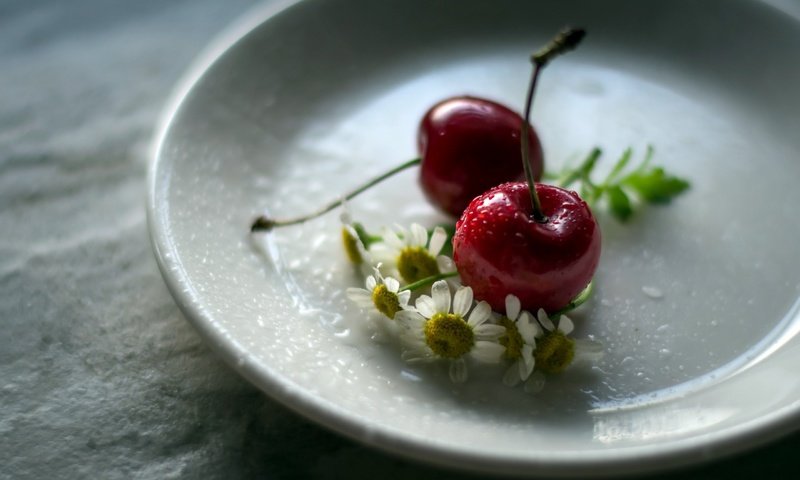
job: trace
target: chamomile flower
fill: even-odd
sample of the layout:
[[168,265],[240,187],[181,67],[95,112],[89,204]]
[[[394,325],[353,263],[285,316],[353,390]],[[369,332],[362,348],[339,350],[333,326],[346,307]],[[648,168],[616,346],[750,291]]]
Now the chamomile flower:
[[537,311],[537,320],[544,330],[537,343],[537,347],[534,353],[537,368],[545,373],[551,374],[561,372],[572,363],[575,353],[575,340],[567,336],[574,330],[574,324],[566,315],[560,315],[557,327],[542,308]]
[[452,298],[448,282],[441,280],[434,283],[431,288],[431,296],[421,295],[416,302],[416,313],[411,312],[403,316],[399,321],[408,328],[400,335],[404,345],[403,359],[410,362],[431,362],[441,359],[449,361],[449,376],[454,383],[463,383],[468,377],[466,358],[471,357],[479,361],[490,363],[499,362],[505,349],[497,340],[505,333],[505,328],[487,322],[491,315],[491,307],[485,302],[479,302],[473,307],[473,293],[471,287],[459,287]]
[[357,231],[354,223],[346,207],[340,216],[342,224],[341,234],[342,244],[346,254],[351,263],[358,267],[364,275],[369,275],[373,265],[373,260],[371,255],[362,241]]
[[505,334],[498,340],[505,348],[504,357],[514,363],[506,370],[503,380],[505,384],[512,387],[529,378],[534,370],[535,363],[534,352],[536,348],[536,337],[542,335],[542,331],[538,324],[527,311],[521,311],[520,299],[510,293],[505,300],[505,316],[500,317],[499,322],[505,329]]
[[560,315],[557,327],[542,308],[537,311],[537,320],[543,329],[537,337],[534,353],[535,366],[536,370],[526,382],[525,387],[526,391],[540,391],[544,385],[544,373],[548,374],[559,373],[575,362],[595,361],[602,357],[603,349],[600,343],[589,340],[574,339],[568,336],[574,329],[574,324],[566,315]]
[[347,296],[362,309],[373,312],[376,312],[389,319],[395,319],[398,313],[408,308],[408,303],[411,295],[411,291],[399,291],[400,284],[397,279],[390,277],[384,277],[376,266],[373,275],[367,276],[365,284],[366,289],[356,288],[351,287],[346,290]]
[[376,243],[370,247],[370,252],[375,256],[376,260],[382,262],[388,271],[395,273],[405,282],[409,284],[438,274],[455,271],[455,267],[452,261],[448,257],[439,255],[447,239],[447,232],[441,227],[437,226],[429,236],[427,230],[421,225],[413,223],[408,231],[399,225],[385,231],[383,235],[383,241]]

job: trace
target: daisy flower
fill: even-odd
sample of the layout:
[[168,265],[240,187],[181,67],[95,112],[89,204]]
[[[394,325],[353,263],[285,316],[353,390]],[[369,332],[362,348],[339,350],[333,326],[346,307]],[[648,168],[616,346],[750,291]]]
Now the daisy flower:
[[399,225],[385,231],[382,242],[378,242],[370,247],[370,252],[393,273],[396,271],[398,276],[405,282],[409,284],[442,273],[448,273],[456,270],[452,260],[445,256],[439,255],[447,239],[447,233],[442,227],[438,226],[433,230],[429,238],[428,232],[423,226],[413,223],[408,231]]
[[465,382],[468,376],[466,358],[468,356],[486,363],[498,363],[505,349],[497,340],[506,332],[503,326],[487,323],[491,315],[491,307],[484,300],[473,307],[473,293],[471,287],[459,287],[452,298],[448,282],[441,280],[434,283],[431,288],[431,296],[421,295],[416,302],[417,312],[411,312],[400,319],[401,323],[407,327],[401,338],[406,348],[403,353],[404,360],[411,362],[429,362],[441,359],[449,361],[449,376],[454,383]]
[[498,340],[505,348],[504,357],[514,363],[506,370],[503,380],[505,384],[512,387],[529,378],[534,370],[535,363],[534,352],[536,348],[536,337],[542,335],[542,330],[527,311],[521,311],[520,300],[515,295],[509,294],[505,300],[505,316],[500,317],[499,322],[505,329],[505,334]]
[[346,208],[339,217],[342,223],[341,235],[342,243],[346,254],[351,263],[360,268],[364,275],[369,275],[371,269],[373,265],[373,259],[361,239],[349,213]]
[[408,303],[411,295],[411,291],[399,291],[400,284],[397,279],[390,277],[383,277],[378,268],[376,267],[373,274],[366,277],[366,289],[356,288],[351,287],[346,290],[347,296],[362,309],[369,311],[376,312],[389,319],[395,319],[398,313],[408,308]]
[[560,315],[557,327],[542,308],[537,311],[537,319],[543,330],[537,337],[536,348],[534,352],[535,367],[537,371],[526,381],[525,387],[526,391],[539,391],[544,385],[544,373],[550,374],[555,373],[560,373],[573,363],[581,361],[597,361],[603,356],[603,349],[600,343],[589,340],[577,340],[568,336],[574,329],[574,324],[566,315]]

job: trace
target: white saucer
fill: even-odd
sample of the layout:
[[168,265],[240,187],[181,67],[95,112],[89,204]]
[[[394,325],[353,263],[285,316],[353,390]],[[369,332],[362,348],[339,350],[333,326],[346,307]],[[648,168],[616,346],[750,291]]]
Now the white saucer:
[[[404,456],[450,466],[499,473],[594,476],[657,470],[730,454],[784,434],[800,426],[800,341],[799,190],[800,114],[800,22],[762,4],[741,1],[459,2],[328,0],[286,4],[257,11],[214,43],[181,85],[161,131],[150,177],[148,209],[153,245],[165,279],[178,304],[203,337],[241,374],[272,397],[311,419],[355,439]],[[597,368],[575,369],[551,380],[538,397],[507,388],[489,374],[463,386],[450,385],[445,369],[405,365],[394,346],[372,342],[361,315],[344,297],[343,289],[360,283],[340,250],[337,214],[268,235],[251,236],[248,224],[265,209],[287,215],[304,213],[385,169],[415,156],[415,133],[420,116],[438,99],[464,93],[488,97],[520,109],[529,72],[528,55],[565,24],[585,26],[589,33],[581,49],[553,63],[542,77],[534,115],[550,169],[581,156],[596,144],[604,149],[606,167],[629,145],[642,154],[647,143],[656,146],[655,161],[692,180],[692,190],[669,206],[651,207],[626,226],[601,216],[604,244],[595,298],[575,319],[578,336],[594,336],[609,350]],[[352,202],[352,214],[369,226],[442,220],[419,194],[414,171],[406,172]]]

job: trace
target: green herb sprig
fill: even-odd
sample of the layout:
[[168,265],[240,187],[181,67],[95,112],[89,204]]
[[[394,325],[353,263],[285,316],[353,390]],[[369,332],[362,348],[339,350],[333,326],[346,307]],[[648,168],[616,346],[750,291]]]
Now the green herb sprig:
[[625,173],[633,155],[632,148],[626,149],[603,181],[598,183],[592,179],[592,173],[602,153],[599,148],[594,148],[582,163],[573,168],[566,168],[555,177],[555,184],[567,189],[578,182],[580,195],[592,208],[602,199],[613,216],[624,223],[634,215],[637,207],[645,203],[654,204],[667,203],[690,187],[690,183],[684,179],[666,172],[663,167],[651,165],[654,150],[652,146],[648,146],[644,159],[637,167]]

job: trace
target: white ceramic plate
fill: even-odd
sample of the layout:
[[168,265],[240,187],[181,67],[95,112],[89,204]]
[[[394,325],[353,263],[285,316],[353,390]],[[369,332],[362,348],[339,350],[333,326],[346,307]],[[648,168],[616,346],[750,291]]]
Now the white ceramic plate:
[[[413,458],[470,469],[526,474],[593,475],[655,470],[732,453],[797,428],[800,417],[799,337],[800,256],[798,250],[800,111],[800,23],[760,3],[719,1],[496,2],[350,1],[307,1],[259,11],[214,44],[188,76],[168,113],[150,174],[149,219],[157,259],[177,303],[204,337],[238,371],[271,396],[321,424],[366,443]],[[405,366],[394,346],[372,343],[360,313],[344,299],[343,288],[361,283],[340,252],[337,214],[300,226],[253,238],[247,231],[251,220],[265,209],[286,215],[304,213],[371,176],[413,156],[417,121],[432,102],[466,92],[521,106],[529,71],[527,55],[565,24],[584,25],[590,33],[581,48],[550,65],[542,78],[534,115],[551,169],[599,144],[605,151],[606,167],[626,147],[656,146],[656,162],[693,181],[692,191],[667,207],[653,207],[626,226],[601,216],[604,244],[594,300],[576,319],[578,336],[594,335],[609,351],[597,368],[574,369],[550,381],[538,397],[507,388],[488,373],[462,386],[450,385],[444,368]],[[406,172],[352,203],[353,215],[372,228],[393,221],[432,223],[440,219],[418,192],[414,172]],[[643,294],[642,286],[660,290],[661,299]]]

